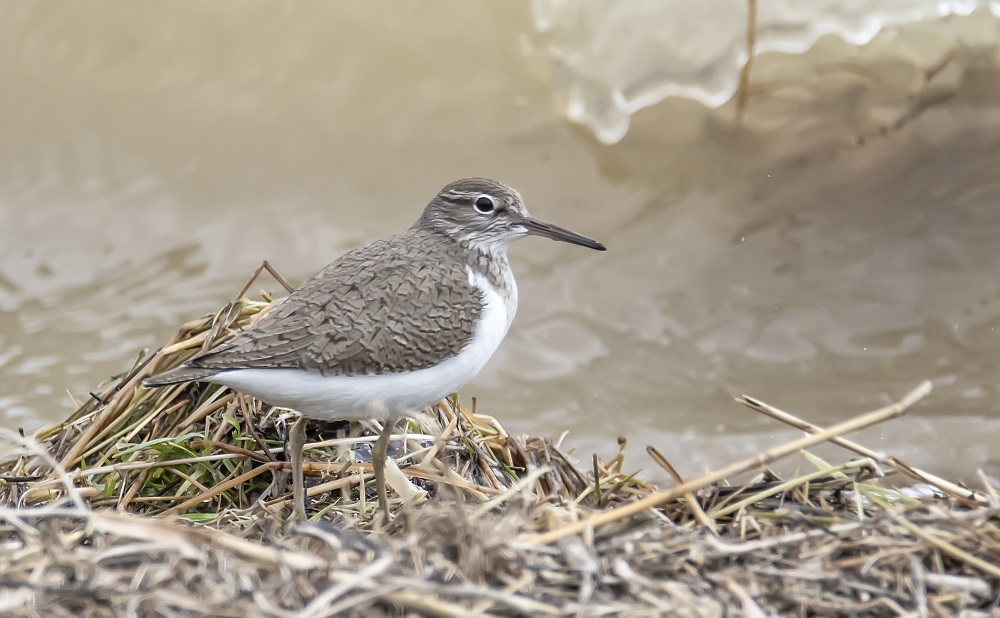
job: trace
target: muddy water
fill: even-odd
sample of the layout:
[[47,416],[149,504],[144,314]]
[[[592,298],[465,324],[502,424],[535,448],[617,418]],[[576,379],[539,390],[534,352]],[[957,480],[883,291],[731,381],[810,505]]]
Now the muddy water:
[[794,60],[808,85],[798,89],[760,87],[741,125],[733,122],[733,108],[709,111],[689,102],[669,101],[637,115],[630,135],[618,146],[600,146],[585,129],[568,125],[555,111],[544,62],[529,54],[531,18],[525,8],[475,3],[337,6],[181,2],[167,5],[13,3],[0,8],[0,388],[0,416],[6,426],[32,429],[65,416],[101,380],[128,367],[138,350],[162,342],[183,322],[227,302],[263,258],[298,283],[344,251],[409,225],[436,189],[459,175],[489,175],[517,185],[534,213],[607,242],[604,255],[530,238],[512,251],[523,302],[504,346],[480,377],[463,391],[514,432],[559,436],[582,455],[613,452],[617,435],[631,439],[632,466],[650,467],[641,447],[656,444],[688,476],[796,435],[732,403],[732,395],[747,392],[824,425],[891,401],[925,378],[935,381],[935,392],[905,419],[861,433],[859,440],[945,474],[973,480],[976,469],[1000,473],[994,443],[1000,424],[996,358],[1000,350],[1000,99],[995,63],[965,59],[947,92],[897,131],[880,130],[907,110],[924,68],[884,62],[837,73],[836,43]]

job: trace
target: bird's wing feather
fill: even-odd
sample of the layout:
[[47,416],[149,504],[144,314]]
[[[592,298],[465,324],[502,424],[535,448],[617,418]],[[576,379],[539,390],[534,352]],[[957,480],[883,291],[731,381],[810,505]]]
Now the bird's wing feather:
[[[464,262],[433,243],[423,242],[411,232],[378,242],[346,254],[309,280],[251,329],[222,344],[219,348],[189,362],[188,367],[210,370],[261,368],[300,369],[325,375],[355,375],[397,373],[429,367],[441,359],[459,353],[472,336],[481,311],[481,294],[469,281]],[[411,252],[416,245],[428,253],[415,259]]]

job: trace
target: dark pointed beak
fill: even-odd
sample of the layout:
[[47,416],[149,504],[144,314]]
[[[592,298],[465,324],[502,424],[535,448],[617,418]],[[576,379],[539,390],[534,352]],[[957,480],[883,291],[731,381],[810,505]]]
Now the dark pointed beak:
[[527,231],[528,235],[536,235],[559,241],[570,243],[605,252],[606,248],[602,243],[578,234],[534,217],[529,216],[522,219],[520,223]]

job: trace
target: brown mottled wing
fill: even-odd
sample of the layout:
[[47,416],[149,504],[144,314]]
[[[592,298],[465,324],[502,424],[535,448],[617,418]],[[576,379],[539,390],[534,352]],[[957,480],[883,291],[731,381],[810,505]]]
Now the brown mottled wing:
[[[345,254],[303,285],[252,329],[244,332],[217,349],[186,364],[192,368],[215,370],[254,368],[295,368],[326,375],[366,375],[404,372],[428,367],[461,351],[471,337],[481,311],[481,293],[470,284],[464,261],[420,237],[421,232],[414,230]],[[411,252],[418,246],[427,252],[416,260]]]

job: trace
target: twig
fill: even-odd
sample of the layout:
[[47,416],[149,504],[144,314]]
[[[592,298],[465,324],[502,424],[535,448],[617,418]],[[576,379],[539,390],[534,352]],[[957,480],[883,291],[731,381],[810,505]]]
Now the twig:
[[965,551],[946,541],[938,538],[924,531],[898,514],[890,513],[894,521],[906,528],[915,535],[938,548],[943,552],[968,564],[988,574],[994,578],[1000,579],[1000,566],[986,561]]
[[736,94],[736,117],[737,123],[741,121],[749,98],[750,80],[751,69],[754,61],[757,35],[757,0],[747,0],[746,53],[747,57],[740,72],[738,86]]
[[538,545],[551,543],[565,536],[579,533],[587,529],[613,522],[658,506],[687,492],[695,491],[710,484],[767,464],[798,451],[828,440],[832,437],[867,427],[904,414],[908,408],[927,395],[933,387],[929,381],[925,381],[896,403],[836,425],[822,432],[798,439],[756,456],[730,465],[683,484],[653,493],[635,502],[585,518],[549,532],[528,537],[527,541]]
[[759,492],[749,496],[737,502],[729,504],[711,512],[711,517],[716,519],[729,514],[774,495],[786,492],[796,487],[804,485],[814,480],[847,470],[872,466],[869,460],[859,460],[820,470],[773,485]]
[[281,462],[270,462],[262,465],[250,471],[221,484],[214,486],[208,491],[193,497],[163,512],[161,515],[165,516],[169,516],[178,514],[197,504],[204,502],[267,471],[280,469],[284,464]]
[[235,300],[238,302],[244,298],[249,289],[264,270],[266,270],[288,293],[292,293],[294,289],[270,264],[268,260],[263,260],[237,295]]
[[[684,498],[696,520],[709,530],[714,536],[719,536],[714,520],[708,517],[693,492],[685,492]],[[647,452],[654,461],[670,474],[678,485],[683,484],[684,480],[670,462],[653,446],[647,446]]]
[[[987,503],[986,497],[972,490],[963,488],[941,478],[905,463],[896,457],[880,454],[845,438],[835,437],[828,440],[832,443],[852,451],[862,456],[890,466],[899,472],[916,480],[936,486],[944,492],[958,498],[975,501],[981,503]],[[799,429],[814,434],[824,430],[820,427],[812,424],[771,405],[744,395],[740,397],[735,397],[736,401],[754,410]]]

